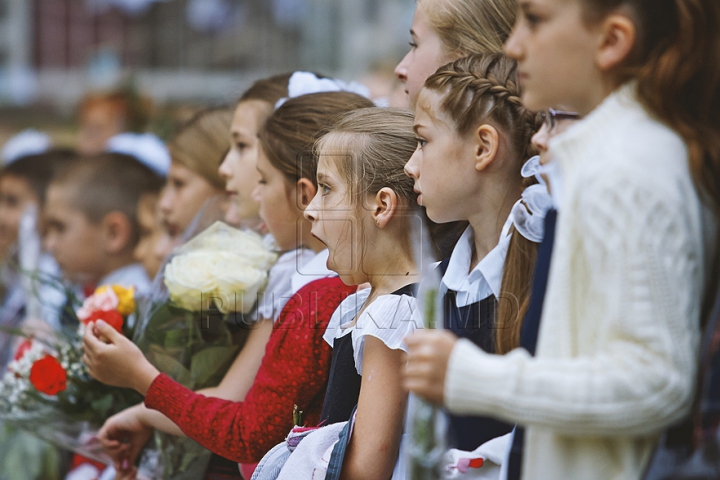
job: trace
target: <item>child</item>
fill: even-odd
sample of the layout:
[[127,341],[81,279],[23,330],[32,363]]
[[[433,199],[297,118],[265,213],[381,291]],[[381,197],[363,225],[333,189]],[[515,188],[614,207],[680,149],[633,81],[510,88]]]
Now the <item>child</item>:
[[414,109],[417,96],[426,79],[441,66],[470,54],[477,53],[498,53],[502,51],[503,44],[510,34],[516,15],[517,5],[515,0],[419,0],[417,4],[411,30],[411,49],[397,66],[395,72],[400,81],[404,84],[409,106]]
[[[530,139],[536,128],[536,115],[526,110],[520,103],[515,62],[498,53],[466,57],[440,69],[426,81],[416,104],[415,130],[418,136],[418,149],[406,166],[406,171],[414,180],[419,203],[425,207],[429,218],[438,223],[469,221],[470,225],[457,243],[450,257],[441,263],[442,278],[441,292],[444,296],[445,327],[462,338],[467,338],[486,351],[503,353],[517,346],[520,322],[527,305],[537,239],[532,237],[517,219],[526,219],[528,223],[542,223],[543,211],[532,211],[531,206],[537,203],[524,195],[524,205],[517,203],[523,193],[523,181],[520,172],[524,159],[529,157]],[[473,450],[490,439],[507,434],[512,426],[488,418],[450,416],[450,446],[463,450]],[[547,197],[547,192],[539,187],[527,190],[540,198]]]
[[158,249],[158,244],[165,233],[158,207],[159,193],[147,193],[142,195],[138,204],[138,227],[139,229],[138,242],[133,253],[135,260],[141,264],[145,270],[149,279],[154,279],[166,257],[165,253]]
[[[720,153],[714,135],[720,125],[719,31],[705,26],[720,24],[720,6],[713,0],[656,2],[597,0],[529,1],[523,3],[521,15],[506,52],[518,60],[524,87],[523,101],[532,109],[566,104],[585,118],[551,142],[550,152],[560,171],[563,183],[552,260],[538,336],[529,346],[535,357],[522,348],[500,358],[440,332],[417,333],[408,339],[410,351],[405,384],[415,392],[458,413],[488,414],[527,425],[522,458],[522,478],[640,478],[661,430],[686,415],[692,403],[701,308],[715,260],[717,218],[710,218],[703,201],[717,213],[720,205]],[[511,468],[509,478],[520,478],[520,469]]]
[[[58,313],[64,299],[63,291],[47,282],[32,285],[29,287],[38,290],[36,309],[28,310],[27,283],[23,287],[23,281],[27,282],[20,273],[19,230],[22,217],[30,209],[35,209],[37,218],[36,234],[40,235],[45,227],[40,208],[44,202],[47,188],[55,172],[75,154],[69,150],[54,150],[44,153],[25,156],[16,159],[5,167],[0,174],[0,233],[1,243],[13,246],[7,258],[3,259],[2,272],[2,279],[5,292],[0,311],[0,324],[12,328],[17,327],[24,318],[28,320],[23,326],[30,330],[37,328],[43,330],[49,327],[54,329],[59,327]],[[59,276],[59,268],[50,255],[40,250],[38,245],[38,250],[24,253],[39,257],[33,260],[41,276]],[[2,347],[3,355],[10,354],[9,348]],[[35,318],[27,319],[28,314]]]
[[[157,372],[131,343],[121,338],[107,335],[104,324],[96,325],[96,330],[110,339],[111,345],[102,345],[90,331],[85,337],[86,360],[93,375],[102,381],[129,386],[147,395],[145,405],[166,415],[187,435],[211,450],[236,462],[255,463],[273,446],[281,441],[292,426],[293,405],[298,405],[310,423],[318,423],[329,368],[330,350],[321,337],[332,312],[343,299],[355,290],[327,272],[324,265],[327,255],[321,243],[311,236],[309,226],[301,214],[315,195],[317,160],[311,155],[302,155],[334,120],[336,116],[354,109],[373,106],[370,101],[351,93],[335,92],[305,95],[287,100],[267,121],[260,133],[257,166],[261,179],[255,194],[260,203],[260,214],[280,249],[287,250],[305,246],[319,253],[299,271],[291,283],[298,290],[287,302],[274,326],[259,370],[251,387],[244,395],[243,401],[237,403],[192,393]],[[137,432],[137,426],[121,426],[106,436],[120,440],[129,431]],[[118,463],[124,470],[133,469],[129,466],[141,444],[133,446],[127,461]],[[128,450],[115,441],[115,449]]]
[[[318,142],[318,193],[305,211],[305,217],[312,222],[312,234],[329,248],[328,267],[337,272],[346,284],[355,286],[369,281],[372,290],[364,289],[344,301],[333,316],[333,327],[324,335],[333,348],[333,362],[321,418],[329,424],[349,420],[353,409],[357,405],[356,421],[342,466],[343,474],[350,478],[390,478],[396,465],[402,432],[407,393],[400,386],[400,373],[405,357],[403,338],[416,328],[414,286],[418,279],[410,231],[419,231],[413,221],[424,217],[415,204],[412,180],[403,174],[403,167],[414,151],[416,142],[412,132],[412,115],[403,111],[372,108],[360,110],[347,115]],[[286,465],[293,475],[301,476],[292,465]],[[363,305],[356,315],[356,303]]]
[[143,268],[134,261],[133,252],[138,240],[137,212],[139,200],[143,194],[159,191],[163,180],[150,169],[132,157],[115,153],[105,153],[95,157],[79,158],[71,162],[53,179],[48,189],[44,210],[47,227],[44,246],[54,256],[66,278],[90,291],[97,286],[112,284],[131,286],[142,292],[149,288],[149,281]]
[[225,182],[218,172],[218,167],[230,146],[227,133],[230,127],[232,112],[229,108],[221,107],[204,110],[198,113],[183,126],[167,145],[172,159],[166,183],[159,201],[159,206],[165,228],[174,241],[178,242],[207,200],[224,193]]

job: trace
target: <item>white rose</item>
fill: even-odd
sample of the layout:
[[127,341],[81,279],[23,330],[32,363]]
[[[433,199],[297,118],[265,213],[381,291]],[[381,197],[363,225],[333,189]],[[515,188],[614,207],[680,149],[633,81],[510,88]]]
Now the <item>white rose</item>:
[[166,266],[164,274],[164,280],[172,301],[182,308],[192,311],[200,311],[202,307],[202,298],[215,292],[217,285],[213,272],[215,252],[207,251],[196,251],[176,255]]
[[265,287],[267,280],[267,270],[257,268],[249,263],[247,259],[235,254],[226,253],[220,256],[216,271],[217,293],[222,302],[216,303],[219,309],[224,313],[231,311],[239,312],[244,314],[249,312],[255,303],[259,290]]

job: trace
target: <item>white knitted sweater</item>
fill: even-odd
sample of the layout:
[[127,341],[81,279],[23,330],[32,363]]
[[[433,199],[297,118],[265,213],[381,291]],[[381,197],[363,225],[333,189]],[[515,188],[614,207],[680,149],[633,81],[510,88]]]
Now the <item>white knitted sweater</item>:
[[487,414],[527,426],[522,478],[544,480],[638,479],[649,458],[660,430],[687,413],[693,397],[706,252],[704,246],[710,237],[703,225],[703,210],[688,169],[687,147],[677,134],[650,116],[636,100],[632,83],[612,94],[588,117],[551,143],[551,152],[562,173],[564,185],[536,357],[519,348],[503,357],[484,353],[467,340],[459,340],[452,353],[446,379],[445,405],[456,414]]

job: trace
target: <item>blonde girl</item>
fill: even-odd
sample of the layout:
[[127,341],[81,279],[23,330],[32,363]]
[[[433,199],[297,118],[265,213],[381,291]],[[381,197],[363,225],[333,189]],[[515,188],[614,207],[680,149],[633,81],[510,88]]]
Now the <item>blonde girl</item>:
[[539,109],[565,104],[585,118],[551,141],[550,153],[562,176],[563,188],[535,358],[521,348],[501,357],[483,352],[466,342],[435,332],[409,337],[410,352],[405,384],[413,391],[458,413],[488,414],[526,426],[520,472],[515,470],[510,478],[582,478],[587,479],[640,478],[661,431],[687,414],[692,404],[702,307],[715,261],[717,215],[720,203],[720,109],[720,30],[720,4],[713,0],[528,0],[521,3],[521,15],[506,49],[519,62],[526,106]]
[[[266,451],[281,440],[291,427],[293,404],[304,410],[308,422],[318,422],[331,354],[321,336],[332,312],[345,297],[355,291],[325,269],[326,253],[322,244],[310,235],[310,228],[302,216],[303,210],[315,195],[317,162],[313,155],[302,155],[340,113],[373,105],[370,101],[351,93],[335,92],[306,95],[288,100],[272,114],[259,134],[260,142],[257,159],[260,182],[255,194],[260,203],[260,214],[280,249],[293,249],[304,245],[318,254],[301,268],[296,283],[302,285],[285,305],[273,328],[262,363],[251,387],[239,403],[193,393],[158,372],[134,345],[119,336],[108,335],[105,324],[98,324],[85,338],[86,363],[92,375],[102,381],[135,389],[146,395],[145,405],[164,414],[186,434],[214,452],[233,461],[250,464],[259,461]],[[111,343],[103,345],[94,334],[107,336]],[[138,431],[130,424],[128,431]]]
[[221,107],[201,111],[183,125],[167,145],[172,160],[166,183],[159,201],[159,207],[165,229],[173,242],[178,241],[206,201],[215,196],[224,194],[224,181],[218,172],[218,167],[230,146],[227,135],[232,119],[232,110],[226,107]]
[[515,0],[418,0],[411,30],[411,49],[397,66],[395,72],[399,80],[404,84],[409,106],[413,108],[419,92],[427,78],[441,66],[470,54],[477,53],[497,53],[502,51],[503,44],[509,35],[516,17],[517,5]]

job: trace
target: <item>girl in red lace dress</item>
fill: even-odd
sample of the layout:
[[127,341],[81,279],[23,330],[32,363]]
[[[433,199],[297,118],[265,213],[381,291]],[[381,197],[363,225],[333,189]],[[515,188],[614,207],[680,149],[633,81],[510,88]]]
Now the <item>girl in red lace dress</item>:
[[[338,277],[329,275],[313,281],[304,286],[287,302],[274,326],[262,364],[249,391],[241,403],[203,396],[181,386],[152,366],[134,344],[110,331],[103,321],[86,330],[84,360],[92,376],[108,384],[133,388],[146,396],[145,405],[162,413],[178,425],[183,433],[219,455],[241,463],[250,464],[258,462],[269,449],[282,440],[293,425],[293,405],[305,412],[305,423],[318,424],[328,376],[331,352],[323,337],[326,325],[338,304],[356,288],[346,286]],[[258,135],[260,142],[257,164],[261,179],[254,194],[261,204],[261,216],[281,248],[296,248],[302,244],[320,253],[317,260],[326,259],[322,244],[311,236],[309,222],[303,219],[303,211],[315,195],[317,160],[312,153],[311,146],[337,116],[354,109],[373,106],[370,101],[352,93],[335,92],[311,94],[289,99],[274,112]],[[137,453],[137,447],[132,445],[132,439],[144,426],[125,425],[125,430],[116,432],[116,450]],[[311,261],[298,275],[317,275],[316,261]],[[121,472],[133,472],[131,457],[115,466]]]

